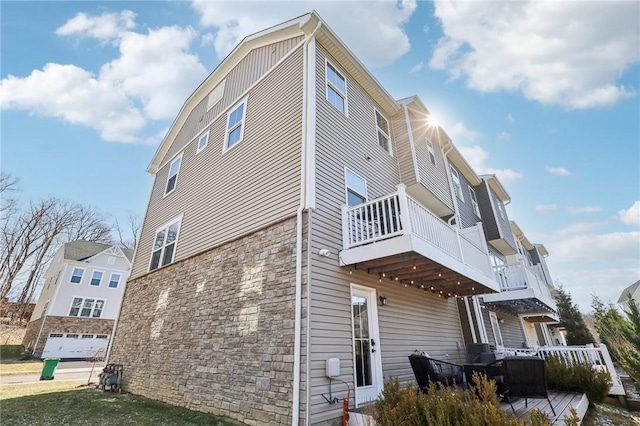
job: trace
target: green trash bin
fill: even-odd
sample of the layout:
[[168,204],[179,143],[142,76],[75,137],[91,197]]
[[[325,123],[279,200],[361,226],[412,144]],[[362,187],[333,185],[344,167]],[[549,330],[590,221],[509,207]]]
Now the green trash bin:
[[43,368],[41,373],[40,380],[50,380],[54,379],[54,375],[55,371],[60,359],[58,358],[48,358],[44,359]]

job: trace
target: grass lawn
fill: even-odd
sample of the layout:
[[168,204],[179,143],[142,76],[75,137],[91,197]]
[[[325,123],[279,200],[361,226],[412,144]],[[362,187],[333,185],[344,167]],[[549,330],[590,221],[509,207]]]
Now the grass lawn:
[[27,375],[40,374],[43,367],[43,363],[39,361],[9,361],[3,360],[0,364],[0,376]]
[[191,425],[238,426],[238,422],[224,421],[207,414],[192,411],[136,396],[99,391],[80,382],[52,382],[45,382],[11,385],[0,385],[0,396],[1,408],[0,420],[3,425],[20,425],[45,426],[52,425],[84,426],[112,424],[119,425],[151,425],[158,426]]

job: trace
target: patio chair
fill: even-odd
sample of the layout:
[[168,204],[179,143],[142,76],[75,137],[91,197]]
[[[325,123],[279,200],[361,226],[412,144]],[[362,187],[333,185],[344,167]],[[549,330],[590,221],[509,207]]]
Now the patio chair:
[[514,413],[516,413],[510,397],[521,397],[525,398],[525,407],[528,406],[527,398],[546,398],[554,415],[556,414],[548,395],[547,381],[545,365],[545,360],[537,357],[505,357],[502,361],[504,396],[510,404]]
[[492,353],[490,350],[490,345],[486,343],[466,343],[467,357],[467,363],[489,363],[487,362],[483,362],[480,360],[481,354]]
[[463,384],[463,368],[457,364],[432,358],[419,354],[411,354],[409,358],[416,380],[420,389],[426,393],[428,387],[430,382],[440,383],[444,385],[459,385]]

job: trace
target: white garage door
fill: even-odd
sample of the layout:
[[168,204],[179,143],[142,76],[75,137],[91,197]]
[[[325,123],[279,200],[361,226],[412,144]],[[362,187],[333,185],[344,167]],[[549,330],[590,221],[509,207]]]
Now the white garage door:
[[50,333],[41,357],[44,358],[83,358],[81,359],[96,357],[101,358],[105,356],[109,339],[109,335],[92,334],[54,333]]

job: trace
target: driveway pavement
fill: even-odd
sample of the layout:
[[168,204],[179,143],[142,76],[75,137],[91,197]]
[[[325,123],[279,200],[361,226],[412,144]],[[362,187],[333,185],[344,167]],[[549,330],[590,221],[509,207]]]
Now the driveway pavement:
[[[104,363],[95,363],[84,361],[72,361],[64,362],[59,363],[55,371],[53,380],[58,381],[89,381],[97,383],[98,377],[104,366]],[[6,376],[0,376],[0,384],[8,384],[31,383],[40,381],[40,374],[30,375]],[[94,366],[92,374],[92,366]]]

